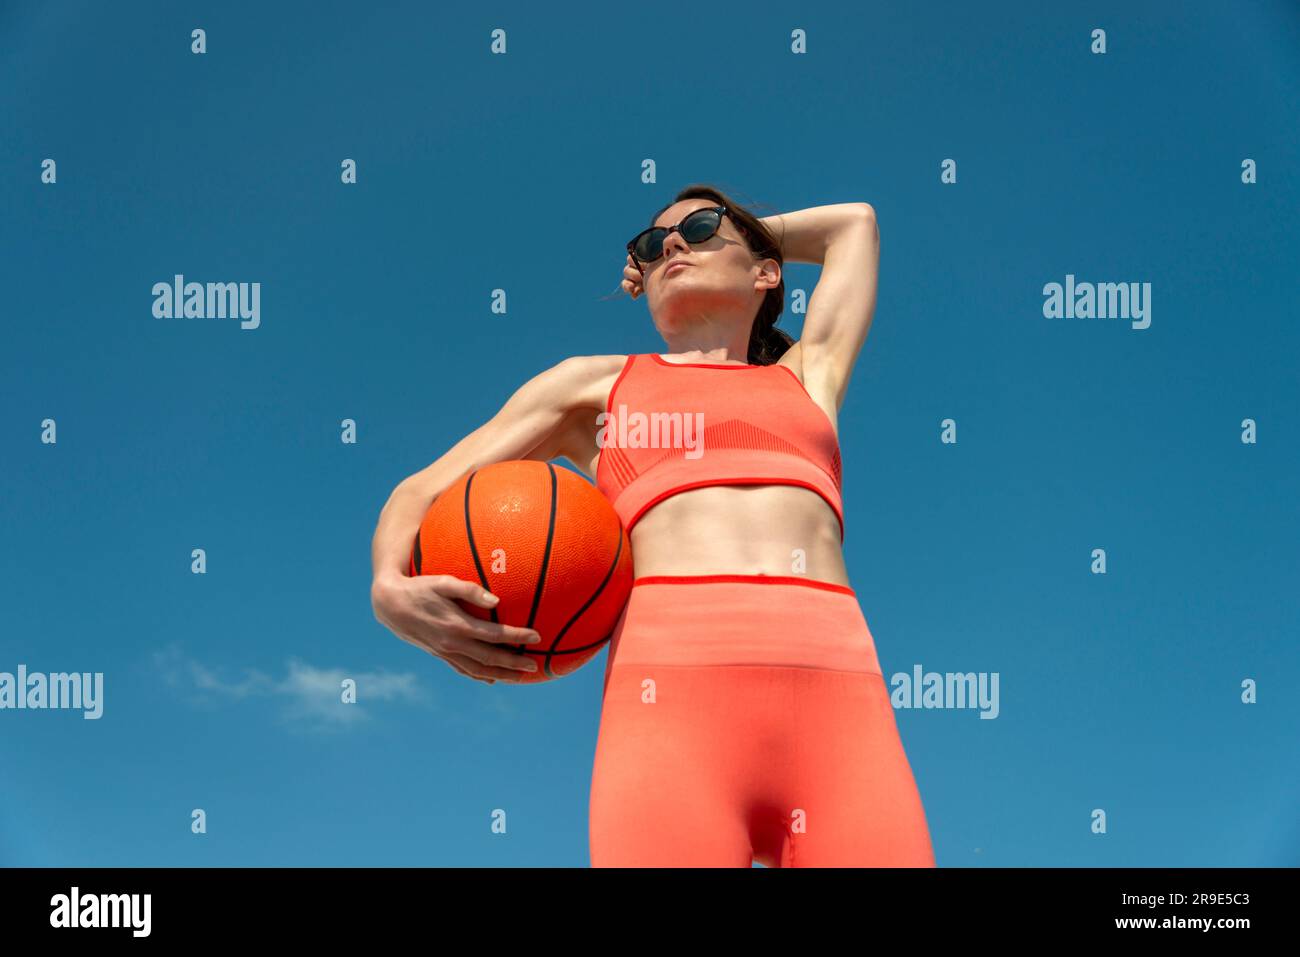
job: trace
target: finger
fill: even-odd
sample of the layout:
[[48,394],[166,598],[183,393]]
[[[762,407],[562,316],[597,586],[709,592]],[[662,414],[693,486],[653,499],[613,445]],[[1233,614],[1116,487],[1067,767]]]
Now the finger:
[[459,631],[460,637],[501,645],[524,645],[533,647],[541,644],[539,632],[529,628],[485,621],[470,616],[462,612],[463,617]]
[[480,680],[499,680],[509,682],[520,682],[524,676],[524,669],[502,667],[477,660],[468,654],[453,651],[446,654],[449,659],[454,658],[459,665],[464,668],[467,674]]
[[451,637],[445,647],[445,653],[457,654],[479,664],[479,668],[470,667],[480,673],[484,670],[491,672],[501,669],[504,673],[516,676],[521,672],[536,672],[536,664],[531,657],[520,652],[505,651],[497,646],[470,639]]
[[495,679],[481,678],[471,672],[457,660],[447,657],[438,656],[454,670],[458,673],[466,677],[489,684],[494,683]]
[[417,576],[417,580],[429,582],[427,587],[443,597],[458,599],[489,610],[495,607],[499,603],[499,599],[483,588],[480,584],[447,575],[432,575],[428,576]]
[[468,659],[455,660],[449,659],[443,659],[458,672],[464,676],[471,679],[488,685],[495,684],[498,679],[491,677],[481,676],[473,671],[468,664],[462,664],[461,660],[468,662]]
[[435,649],[424,643],[399,634],[399,638],[417,648],[424,651],[437,660],[445,662],[451,668],[464,676],[480,680],[477,675],[473,674],[466,666],[470,661],[462,656],[447,654]]

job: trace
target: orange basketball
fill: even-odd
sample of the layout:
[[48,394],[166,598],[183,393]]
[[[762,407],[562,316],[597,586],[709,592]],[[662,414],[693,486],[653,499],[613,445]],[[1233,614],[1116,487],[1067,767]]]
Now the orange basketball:
[[520,460],[492,464],[466,474],[437,497],[422,520],[412,551],[411,574],[445,574],[478,583],[501,600],[490,610],[459,601],[460,607],[477,618],[535,629],[543,640],[534,645],[499,645],[503,649],[532,657],[539,667],[535,673],[519,672],[519,680],[530,684],[570,674],[595,656],[609,639],[629,597],[634,574],[629,540],[612,505],[593,485],[571,470],[540,461]]

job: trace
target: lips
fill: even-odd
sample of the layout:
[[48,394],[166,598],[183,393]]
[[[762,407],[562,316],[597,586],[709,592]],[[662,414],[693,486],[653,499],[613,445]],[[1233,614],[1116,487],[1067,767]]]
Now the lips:
[[691,264],[683,262],[676,262],[669,265],[665,272],[665,277],[673,274],[678,267],[689,268]]

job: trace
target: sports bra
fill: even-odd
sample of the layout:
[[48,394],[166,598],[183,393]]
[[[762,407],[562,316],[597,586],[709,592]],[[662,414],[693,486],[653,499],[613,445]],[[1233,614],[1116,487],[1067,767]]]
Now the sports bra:
[[658,354],[630,354],[609,393],[597,436],[600,452],[596,470],[596,487],[609,499],[628,533],[649,508],[670,496],[689,489],[723,485],[800,485],[819,494],[834,510],[844,539],[840,445],[827,414],[814,402],[793,370],[784,365],[740,365],[670,362]]

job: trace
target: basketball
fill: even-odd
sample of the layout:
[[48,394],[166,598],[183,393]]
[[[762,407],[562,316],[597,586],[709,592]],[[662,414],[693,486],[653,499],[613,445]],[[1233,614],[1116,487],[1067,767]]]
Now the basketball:
[[577,473],[542,461],[518,460],[491,464],[466,474],[442,492],[428,508],[417,533],[411,556],[411,575],[443,574],[478,583],[501,600],[491,611],[462,601],[457,605],[477,618],[536,630],[543,640],[537,644],[497,646],[533,658],[539,670],[519,673],[519,683],[540,682],[570,674],[595,656],[609,639],[629,597],[634,573],[630,544],[619,517],[603,494]]

